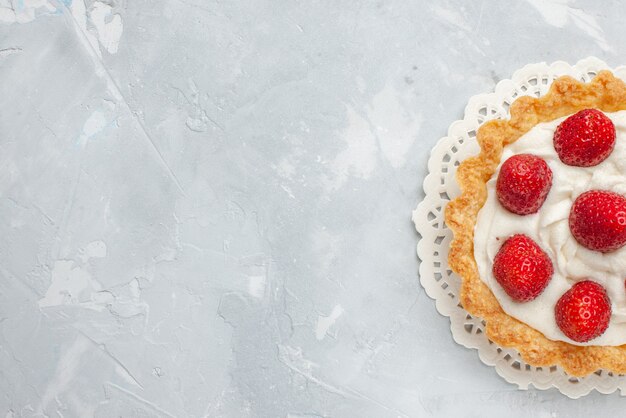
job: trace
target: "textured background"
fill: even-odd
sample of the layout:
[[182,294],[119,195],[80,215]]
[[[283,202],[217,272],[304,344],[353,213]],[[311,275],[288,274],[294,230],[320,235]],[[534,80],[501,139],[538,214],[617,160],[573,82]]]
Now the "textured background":
[[128,0],[0,0],[0,416],[99,417],[289,417],[554,416],[621,414],[624,400],[595,393],[574,402],[554,391],[519,391],[479,361],[476,353],[453,343],[447,318],[441,317],[418,283],[415,234],[409,216],[421,197],[429,150],[463,110],[469,96],[494,89],[495,83],[530,61],[576,60],[593,54],[613,65],[626,64],[625,30],[620,2],[529,1],[525,2],[306,1]]

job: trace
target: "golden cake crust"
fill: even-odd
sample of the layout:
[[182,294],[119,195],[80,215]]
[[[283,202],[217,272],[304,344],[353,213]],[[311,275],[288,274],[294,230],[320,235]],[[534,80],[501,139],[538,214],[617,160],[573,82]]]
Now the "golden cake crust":
[[525,96],[518,98],[510,107],[511,120],[494,120],[484,123],[477,132],[477,139],[481,148],[480,154],[467,159],[460,164],[456,175],[462,194],[447,205],[445,211],[445,222],[454,233],[448,259],[450,268],[462,278],[460,299],[463,306],[470,314],[482,318],[486,323],[486,333],[490,340],[503,347],[512,347],[519,351],[524,361],[535,366],[547,366],[560,365],[569,375],[581,377],[601,369],[621,374],[626,373],[626,345],[616,346],[578,346],[564,342],[551,340],[535,329],[506,314],[489,288],[480,278],[474,255],[474,229],[479,211],[487,199],[486,183],[491,178],[500,162],[503,147],[514,142],[539,123],[546,122],[589,108],[595,108],[609,113],[626,109],[626,84],[608,71],[601,71],[588,83],[582,83],[568,76],[560,77],[553,82],[548,93],[540,98]]

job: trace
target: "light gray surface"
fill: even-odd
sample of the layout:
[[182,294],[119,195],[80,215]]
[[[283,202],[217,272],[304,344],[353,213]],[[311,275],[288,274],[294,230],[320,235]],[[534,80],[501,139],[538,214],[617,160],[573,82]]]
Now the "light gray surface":
[[199,0],[139,1],[88,2],[0,0],[0,119],[0,416],[117,416],[238,417],[555,416],[621,414],[624,400],[595,393],[574,402],[553,391],[518,391],[451,338],[448,319],[440,316],[417,282],[416,234],[409,215],[421,197],[429,149],[461,113],[470,95],[492,90],[496,82],[530,61],[576,60],[593,54],[613,65],[624,64],[626,31],[618,2],[507,2],[203,1]]

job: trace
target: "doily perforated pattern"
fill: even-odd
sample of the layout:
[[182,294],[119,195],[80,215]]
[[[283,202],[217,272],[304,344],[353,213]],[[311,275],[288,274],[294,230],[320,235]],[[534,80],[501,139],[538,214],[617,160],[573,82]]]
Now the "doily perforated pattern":
[[581,378],[568,376],[561,368],[554,366],[549,368],[535,367],[526,364],[515,350],[502,348],[491,342],[484,333],[484,322],[479,318],[473,317],[461,307],[459,300],[460,278],[449,269],[447,262],[449,245],[452,239],[452,233],[444,223],[444,210],[446,203],[460,194],[455,178],[455,172],[461,161],[480,152],[475,133],[481,124],[488,120],[509,117],[509,106],[519,96],[529,95],[538,97],[546,93],[554,80],[563,75],[568,75],[588,83],[600,70],[608,69],[621,79],[626,80],[626,67],[611,69],[599,59],[590,57],[572,66],[564,62],[530,64],[515,72],[512,79],[499,81],[493,93],[472,96],[465,110],[464,119],[456,121],[449,127],[447,136],[442,138],[433,149],[428,164],[429,173],[423,183],[425,197],[412,214],[416,229],[421,236],[416,250],[421,261],[419,270],[420,280],[427,294],[435,300],[437,309],[441,314],[450,317],[452,334],[455,341],[463,346],[477,350],[481,361],[495,368],[498,374],[521,389],[528,389],[531,384],[538,389],[556,388],[562,393],[572,398],[583,396],[595,389],[602,393],[610,393],[619,389],[621,395],[626,395],[626,376],[603,371]]

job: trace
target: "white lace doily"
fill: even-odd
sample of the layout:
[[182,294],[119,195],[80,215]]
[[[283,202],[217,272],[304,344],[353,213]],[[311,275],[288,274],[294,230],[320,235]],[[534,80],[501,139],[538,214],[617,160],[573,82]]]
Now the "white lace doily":
[[[442,138],[432,150],[428,163],[429,173],[423,183],[425,197],[413,213],[413,221],[421,238],[416,249],[421,262],[419,270],[420,280],[427,294],[436,301],[437,310],[443,315],[450,317],[452,334],[455,341],[465,347],[477,349],[482,362],[495,368],[498,374],[521,389],[528,389],[531,384],[539,389],[557,388],[560,392],[572,398],[583,396],[595,389],[602,393],[611,393],[619,389],[621,395],[626,395],[626,376],[600,371],[583,378],[570,377],[559,367],[542,368],[527,365],[515,350],[502,348],[488,340],[484,332],[484,321],[472,316],[460,306],[458,295],[460,287],[460,278],[449,269],[447,261],[449,246],[453,235],[444,222],[444,208],[447,202],[457,196],[460,191],[455,179],[456,169],[461,161],[480,152],[475,133],[484,121],[500,118],[509,118],[509,106],[517,97],[527,95],[538,97],[546,93],[553,80],[562,75],[569,75],[588,83],[601,69],[611,69],[600,59],[589,57],[572,66],[564,62],[530,64],[515,72],[512,79],[499,81],[493,93],[472,96],[465,110],[464,119],[456,121],[449,127],[447,136]],[[611,71],[618,77],[626,81],[626,67],[622,66]]]

